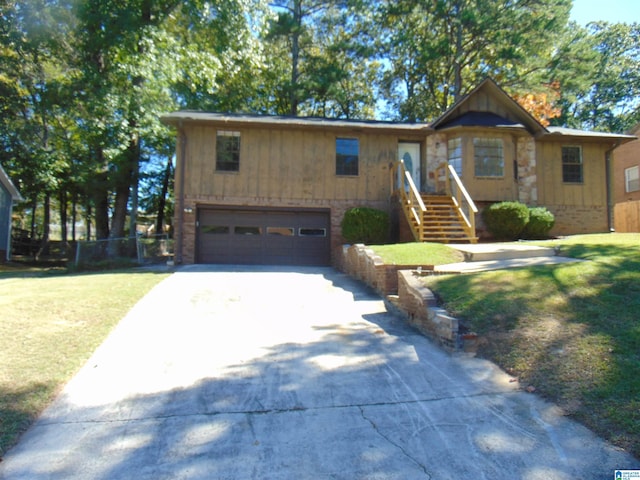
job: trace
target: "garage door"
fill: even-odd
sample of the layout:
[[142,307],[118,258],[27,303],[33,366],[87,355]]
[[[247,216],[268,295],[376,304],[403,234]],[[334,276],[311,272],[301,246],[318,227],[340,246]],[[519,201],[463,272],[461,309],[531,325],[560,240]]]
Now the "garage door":
[[290,265],[328,265],[330,261],[330,231],[329,212],[324,210],[312,211],[297,211],[202,208],[198,210],[197,263],[234,264]]

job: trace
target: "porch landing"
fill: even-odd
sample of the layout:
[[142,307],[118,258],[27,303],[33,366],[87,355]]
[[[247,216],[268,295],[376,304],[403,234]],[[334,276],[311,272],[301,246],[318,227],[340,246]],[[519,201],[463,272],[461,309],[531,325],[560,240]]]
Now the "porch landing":
[[558,256],[554,248],[541,247],[528,244],[524,243],[494,243],[472,244],[449,244],[449,246],[462,252],[466,258],[464,262],[436,266],[433,271],[444,273],[469,273],[519,267],[569,263],[583,260],[566,257]]

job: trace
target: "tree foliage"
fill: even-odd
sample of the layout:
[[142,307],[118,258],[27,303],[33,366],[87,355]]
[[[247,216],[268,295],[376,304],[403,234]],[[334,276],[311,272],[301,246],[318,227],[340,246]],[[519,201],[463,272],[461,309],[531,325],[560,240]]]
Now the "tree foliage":
[[595,23],[583,28],[569,22],[570,0],[245,0],[102,0],[0,0],[0,161],[28,200],[18,211],[24,214],[22,222],[38,236],[47,239],[51,210],[62,227],[62,239],[67,240],[66,224],[72,225],[71,239],[76,239],[75,224],[83,218],[89,234],[102,238],[131,234],[135,231],[137,209],[152,215],[170,222],[173,132],[158,121],[161,114],[179,109],[371,119],[433,120],[487,76],[491,76],[542,123],[622,132],[640,121],[640,25]]

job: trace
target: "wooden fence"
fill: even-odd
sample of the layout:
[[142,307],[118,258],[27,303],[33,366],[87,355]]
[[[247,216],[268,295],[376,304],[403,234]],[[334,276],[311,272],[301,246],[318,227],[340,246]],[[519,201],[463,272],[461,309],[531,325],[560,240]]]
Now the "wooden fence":
[[624,233],[635,232],[640,232],[640,201],[630,201],[616,204],[614,208],[614,227],[616,232]]

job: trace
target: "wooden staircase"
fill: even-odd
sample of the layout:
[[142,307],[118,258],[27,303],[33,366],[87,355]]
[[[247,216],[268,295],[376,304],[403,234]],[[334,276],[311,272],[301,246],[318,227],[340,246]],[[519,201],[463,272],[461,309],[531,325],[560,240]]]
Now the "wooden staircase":
[[422,194],[421,197],[426,208],[426,211],[422,212],[422,228],[419,229],[415,218],[411,218],[414,223],[412,230],[421,232],[421,238],[416,240],[426,242],[449,243],[477,243],[478,237],[471,235],[452,197],[444,195],[434,195]]
[[392,196],[399,201],[403,212],[416,241],[425,242],[450,243],[477,243],[475,224],[475,216],[478,210],[454,169],[445,163],[440,168],[444,172],[437,177],[442,178],[444,185],[443,189],[444,193],[435,195],[420,193],[417,188],[410,174],[404,167],[404,163],[401,159],[392,167],[390,177]]

